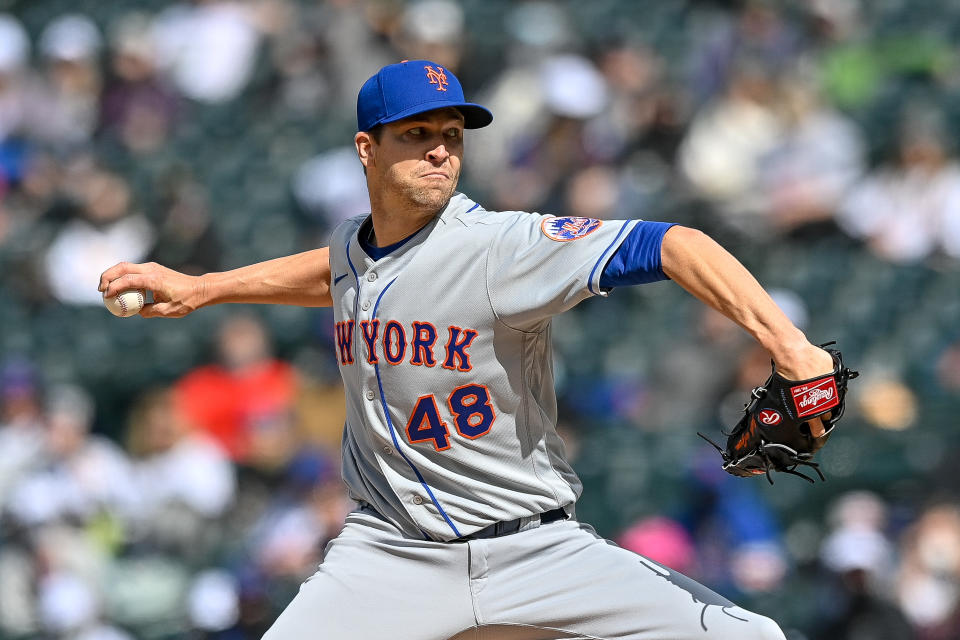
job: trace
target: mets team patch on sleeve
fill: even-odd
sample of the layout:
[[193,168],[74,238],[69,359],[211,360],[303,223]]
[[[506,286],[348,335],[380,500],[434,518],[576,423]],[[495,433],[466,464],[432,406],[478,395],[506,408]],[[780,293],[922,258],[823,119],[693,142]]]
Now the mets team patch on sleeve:
[[546,236],[552,240],[560,242],[565,242],[575,240],[587,236],[601,226],[602,221],[598,219],[566,216],[568,217],[546,217],[541,223],[541,229]]

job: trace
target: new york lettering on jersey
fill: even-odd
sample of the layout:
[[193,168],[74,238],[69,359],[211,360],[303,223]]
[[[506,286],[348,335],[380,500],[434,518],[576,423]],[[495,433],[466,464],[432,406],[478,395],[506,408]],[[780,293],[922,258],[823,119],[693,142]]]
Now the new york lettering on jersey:
[[[360,321],[360,336],[362,340],[366,359],[369,364],[379,364],[381,354],[389,364],[398,365],[404,361],[409,348],[411,365],[434,367],[439,360],[445,369],[468,372],[473,368],[468,350],[478,335],[478,331],[453,325],[448,326],[448,337],[444,346],[438,344],[438,330],[432,323],[425,321],[414,321],[410,323],[409,340],[405,325],[395,320],[387,320],[384,324],[385,328],[381,335],[381,319]],[[338,357],[341,366],[354,365],[354,350],[355,320],[335,322],[335,331]]]

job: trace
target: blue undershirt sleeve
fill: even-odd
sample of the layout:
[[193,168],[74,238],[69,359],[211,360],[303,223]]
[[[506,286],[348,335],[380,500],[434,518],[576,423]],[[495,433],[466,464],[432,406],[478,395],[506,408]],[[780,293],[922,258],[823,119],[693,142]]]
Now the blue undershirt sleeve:
[[665,232],[676,223],[640,221],[634,227],[605,266],[600,279],[600,286],[605,289],[611,289],[618,286],[641,284],[670,279],[662,270],[661,255],[662,242]]

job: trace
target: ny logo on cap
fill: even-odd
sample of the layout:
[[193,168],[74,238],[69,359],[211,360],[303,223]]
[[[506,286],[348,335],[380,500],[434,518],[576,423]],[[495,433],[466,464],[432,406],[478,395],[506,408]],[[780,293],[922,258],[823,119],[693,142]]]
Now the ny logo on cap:
[[446,86],[449,82],[442,67],[432,68],[434,67],[429,65],[424,67],[427,72],[427,76],[429,83],[438,85],[437,90],[440,91],[446,91]]

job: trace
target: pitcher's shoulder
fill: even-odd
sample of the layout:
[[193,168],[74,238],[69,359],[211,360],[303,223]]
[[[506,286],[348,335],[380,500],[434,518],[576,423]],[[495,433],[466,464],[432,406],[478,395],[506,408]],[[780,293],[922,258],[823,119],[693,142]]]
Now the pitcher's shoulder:
[[511,226],[530,217],[541,218],[540,214],[534,214],[523,211],[507,211],[489,210],[481,204],[473,201],[459,193],[460,201],[451,201],[451,204],[457,204],[459,211],[450,217],[464,226],[469,227],[475,227],[498,228],[504,226]]
[[370,214],[363,214],[346,219],[337,225],[330,234],[329,239],[329,244],[331,252],[335,251],[342,252],[352,237],[356,234],[357,230]]

